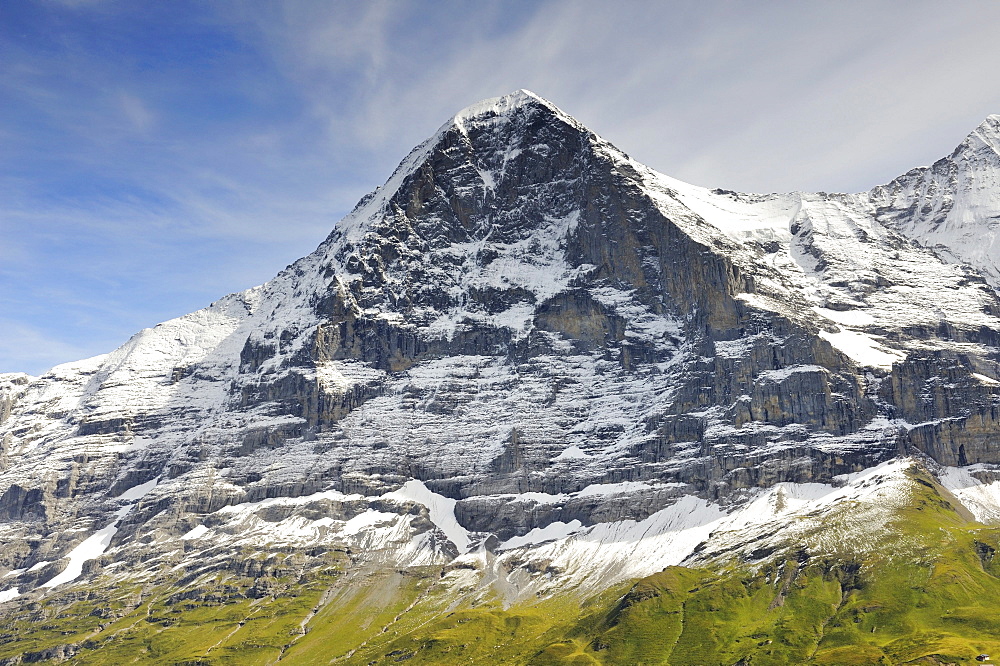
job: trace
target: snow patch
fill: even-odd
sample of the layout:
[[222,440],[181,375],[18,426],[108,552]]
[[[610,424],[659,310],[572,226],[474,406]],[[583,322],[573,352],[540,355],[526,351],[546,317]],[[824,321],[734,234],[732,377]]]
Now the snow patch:
[[977,521],[987,524],[995,524],[1000,523],[1000,481],[985,483],[971,474],[975,467],[943,467],[938,476],[940,483],[955,495],[959,500],[973,515]]
[[[548,561],[569,578],[561,583],[574,582],[600,588],[624,579],[649,575],[669,566],[695,561],[705,553],[734,553],[757,537],[764,543],[789,543],[825,524],[827,517],[844,505],[862,513],[867,528],[861,531],[862,539],[871,537],[893,515],[888,509],[907,499],[905,471],[914,463],[909,459],[897,459],[855,474],[843,475],[835,480],[844,485],[782,483],[754,495],[744,504],[729,513],[718,504],[689,495],[642,520],[622,520],[581,528],[572,523],[557,522],[503,542],[500,549],[513,552],[508,556]],[[822,531],[810,546],[819,549],[845,547],[865,548],[867,543],[850,543],[838,534],[824,541],[827,531]]]
[[584,527],[579,520],[574,520],[569,523],[565,523],[561,521],[555,521],[542,528],[534,528],[525,535],[512,537],[504,542],[498,547],[499,551],[534,545],[565,538],[580,531]]
[[357,515],[345,522],[340,533],[347,536],[358,534],[377,525],[391,522],[399,518],[398,514],[377,511],[373,509],[370,509],[365,512]]
[[789,226],[801,206],[800,198],[797,194],[777,195],[746,195],[734,193],[721,193],[696,186],[659,174],[661,182],[670,188],[677,200],[705,221],[734,240],[740,241],[753,240],[765,242],[773,240],[786,240],[790,238]]
[[[40,587],[51,588],[66,583],[73,582],[82,575],[83,566],[85,562],[97,558],[105,552],[118,529],[118,525],[122,518],[126,515],[136,506],[135,502],[122,507],[116,512],[114,521],[96,532],[79,544],[65,556],[69,559],[69,563],[64,570],[45,583]],[[158,478],[126,490],[119,498],[131,500],[139,500],[156,486]]]
[[872,336],[859,332],[844,330],[837,333],[831,333],[825,330],[820,330],[819,335],[837,349],[862,366],[886,369],[890,369],[894,363],[905,359],[905,354],[897,350],[888,349],[876,342]]
[[826,373],[830,372],[826,368],[816,365],[800,364],[802,365],[795,365],[776,370],[766,371],[759,373],[758,378],[779,383],[787,379],[794,374],[801,373],[814,373],[819,372]]
[[842,311],[834,310],[818,307],[811,308],[823,317],[841,325],[850,326],[867,326],[875,323],[875,318],[869,313],[859,310],[850,310]]
[[[675,503],[640,521],[630,520],[601,523],[540,545],[530,551],[530,559],[550,560],[551,566],[582,582],[589,581],[594,587],[603,587],[616,581],[649,575],[671,565],[679,564],[690,555],[697,545],[707,538],[726,514],[717,506],[695,496],[685,496]],[[521,538],[528,548],[550,534],[537,528],[525,536],[509,540],[503,546],[513,551]],[[557,524],[551,534],[570,531],[572,523]]]
[[83,563],[96,558],[103,554],[109,545],[113,536],[117,533],[119,518],[96,532],[75,547],[67,556],[69,563],[63,571],[45,583],[40,587],[51,588],[66,583],[73,582],[82,575]]
[[578,497],[609,496],[624,494],[629,494],[653,490],[669,488],[684,487],[684,483],[649,483],[637,481],[628,481],[624,482],[605,484],[591,484],[574,495]]
[[568,494],[552,494],[540,492],[526,492],[517,494],[505,494],[500,497],[508,498],[513,502],[535,502],[541,504],[560,504],[566,501],[571,496]]
[[581,449],[579,446],[574,445],[565,449],[558,455],[553,458],[554,461],[562,460],[585,459],[593,457]]
[[158,479],[155,479],[128,489],[120,495],[119,495],[117,499],[132,501],[139,500],[151,491],[158,484]]
[[422,481],[414,479],[407,482],[398,490],[385,494],[382,498],[405,502],[413,501],[422,504],[428,509],[430,520],[445,533],[447,537],[458,549],[461,554],[468,551],[470,540],[468,533],[457,521],[454,510],[457,501],[438,494],[428,489]]
[[182,540],[193,540],[198,539],[210,531],[206,526],[202,525],[197,525],[181,537]]
[[275,505],[293,505],[306,504],[326,500],[337,502],[346,502],[362,500],[365,496],[358,494],[346,494],[333,490],[329,490],[298,497],[282,497],[270,498],[254,502],[249,502],[223,507],[215,513],[234,514],[239,518],[245,518],[264,508]]

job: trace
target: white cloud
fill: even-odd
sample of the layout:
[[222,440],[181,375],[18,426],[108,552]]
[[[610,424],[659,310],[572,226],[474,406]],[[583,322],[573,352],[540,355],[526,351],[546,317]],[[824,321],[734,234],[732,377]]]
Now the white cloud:
[[136,131],[145,132],[152,128],[155,122],[155,115],[150,111],[145,103],[136,96],[123,92],[119,92],[119,101],[123,116]]
[[0,318],[0,372],[25,372],[37,376],[49,368],[64,362],[90,357],[102,351],[86,346],[77,345],[67,342],[63,334],[54,336],[42,329],[28,325],[19,321]]
[[[496,32],[475,17],[451,19],[447,26],[420,25],[413,3],[395,4],[395,21],[379,6],[356,18],[358,31],[344,30],[350,20],[341,13],[288,11],[284,23],[263,27],[288,74],[305,88],[314,112],[324,116],[333,136],[349,135],[363,149],[400,156],[454,112],[475,100],[526,86],[546,96],[637,157],[674,176],[703,184],[746,189],[854,189],[872,186],[915,165],[907,163],[932,136],[949,137],[938,149],[943,155],[1000,102],[1000,92],[988,81],[1000,57],[1000,44],[990,37],[1000,13],[998,3],[909,3],[905,13],[893,2],[841,3],[634,3],[622,5],[569,0],[545,3],[531,18],[512,30]],[[335,81],[361,54],[367,64],[364,91],[348,91],[323,81]],[[425,52],[416,46],[436,43]]]

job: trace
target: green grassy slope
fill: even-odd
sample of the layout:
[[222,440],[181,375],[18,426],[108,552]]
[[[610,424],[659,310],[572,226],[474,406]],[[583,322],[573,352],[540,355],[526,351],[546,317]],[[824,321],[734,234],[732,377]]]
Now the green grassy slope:
[[970,522],[925,472],[912,471],[912,499],[893,517],[891,537],[867,552],[811,553],[794,543],[762,563],[733,562],[714,569],[675,567],[584,599],[575,592],[523,602],[509,608],[455,588],[440,567],[403,571],[356,571],[346,557],[330,553],[325,566],[289,575],[296,567],[285,567],[265,582],[221,572],[179,586],[176,581],[66,593],[22,608],[0,621],[0,662],[24,655],[32,661],[83,664],[397,664],[753,664],[967,664],[980,652],[1000,656],[1000,530]]

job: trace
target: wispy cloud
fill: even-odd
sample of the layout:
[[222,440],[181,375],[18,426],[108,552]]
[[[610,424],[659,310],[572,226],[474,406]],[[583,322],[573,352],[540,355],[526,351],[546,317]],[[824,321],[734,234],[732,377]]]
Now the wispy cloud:
[[[670,175],[700,184],[746,190],[859,190],[946,153],[987,114],[1000,111],[1000,90],[993,84],[1000,46],[992,34],[1000,18],[1000,3],[971,0],[953,3],[880,1],[835,3],[695,1],[610,3],[593,0],[332,3],[295,0],[147,4],[67,1],[0,5],[0,271],[0,313],[19,328],[18,343],[91,354],[145,326],[206,304],[220,295],[259,283],[314,247],[360,196],[382,182],[408,150],[466,104],[526,86],[547,97],[637,158]],[[24,352],[19,363],[40,363],[51,354]],[[50,312],[71,314],[71,334]]]
[[[990,37],[1000,6],[990,2],[909,3],[903,13],[896,2],[800,3],[637,3],[613,6],[599,2],[546,2],[522,22],[501,30],[482,18],[494,4],[479,13],[442,11],[421,22],[426,4],[396,3],[388,16],[377,7],[352,17],[334,9],[324,12],[285,11],[281,21],[258,25],[286,75],[300,83],[314,113],[325,117],[332,136],[348,134],[376,153],[414,143],[455,110],[478,99],[526,86],[549,97],[639,158],[682,179],[743,189],[855,189],[872,186],[925,159],[907,145],[925,146],[936,132],[952,144],[1000,103],[996,88],[985,83],[1000,57],[1000,45]],[[358,59],[366,63],[363,95],[339,85],[340,76]],[[343,27],[353,20],[366,28],[345,37]],[[939,152],[951,149],[938,141]]]
[[36,374],[42,370],[64,362],[86,358],[92,355],[86,347],[78,346],[68,343],[62,335],[53,336],[48,331],[27,325],[22,322],[0,318],[0,367],[14,371],[24,371],[32,368]]
[[141,99],[136,96],[124,92],[120,92],[118,97],[124,117],[132,128],[139,132],[145,133],[153,127],[155,120],[155,116]]

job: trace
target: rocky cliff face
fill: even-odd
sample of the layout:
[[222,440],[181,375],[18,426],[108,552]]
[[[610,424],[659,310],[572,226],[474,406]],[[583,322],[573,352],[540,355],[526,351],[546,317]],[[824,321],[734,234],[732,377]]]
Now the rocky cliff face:
[[[523,572],[510,595],[528,591],[551,544],[601,543],[603,554],[558,570],[598,586],[706,553],[716,521],[784,483],[832,484],[900,455],[925,455],[946,466],[972,466],[984,481],[999,462],[1000,320],[995,254],[964,240],[1000,220],[997,118],[987,119],[951,157],[864,194],[750,195],[688,186],[638,164],[546,101],[522,91],[465,109],[407,157],[386,184],[360,202],[314,253],[294,263],[271,282],[138,334],[112,354],[54,368],[43,377],[0,376],[0,567],[8,597],[34,598],[55,587],[115,571],[139,577],[165,565],[199,567],[261,544],[319,556],[317,548],[345,548],[363,561],[392,567],[482,557],[482,567]],[[644,538],[674,539],[641,567],[621,567],[639,524]]]

